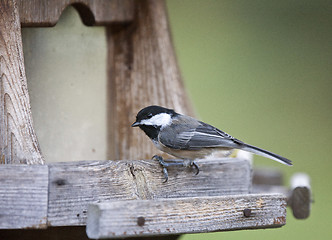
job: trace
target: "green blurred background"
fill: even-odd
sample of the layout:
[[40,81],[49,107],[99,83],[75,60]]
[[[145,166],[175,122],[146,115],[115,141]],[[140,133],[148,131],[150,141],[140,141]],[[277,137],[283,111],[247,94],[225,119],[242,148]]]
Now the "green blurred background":
[[331,187],[332,176],[330,172],[332,165],[331,152],[332,134],[331,130],[332,120],[332,82],[332,1],[296,0],[292,1],[226,0],[221,1],[211,0],[167,0],[168,9],[174,42],[182,75],[197,114],[203,120],[214,125],[244,141],[270,150],[292,159],[295,164],[292,168],[256,156],[255,164],[276,167],[285,172],[286,183],[294,172],[305,172],[311,176],[314,201],[310,217],[304,221],[294,219],[289,208],[286,226],[278,229],[242,231],[232,232],[184,235],[181,239],[248,239],[327,239],[332,237]]

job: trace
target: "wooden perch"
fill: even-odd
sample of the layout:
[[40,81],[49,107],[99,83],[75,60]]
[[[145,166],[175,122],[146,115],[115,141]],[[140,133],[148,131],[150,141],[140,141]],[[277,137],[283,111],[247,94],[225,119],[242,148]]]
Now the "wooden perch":
[[[251,172],[250,165],[246,160],[231,159],[225,160],[202,160],[196,161],[201,170],[198,176],[194,174],[194,169],[188,168],[169,168],[169,182],[163,183],[163,174],[158,162],[151,160],[121,161],[92,161],[57,163],[41,166],[4,165],[0,167],[0,188],[1,198],[0,213],[8,212],[5,218],[0,219],[5,221],[0,224],[0,228],[12,228],[31,227],[35,228],[46,227],[46,219],[48,226],[78,226],[86,224],[87,209],[89,204],[103,201],[171,198],[213,196],[236,194],[248,194],[251,186]],[[26,225],[22,225],[20,221],[16,221],[16,216],[21,216],[22,221],[24,220]],[[13,204],[13,196],[19,203],[21,204]],[[38,199],[32,205],[30,199]],[[32,221],[25,221],[28,217]]]
[[286,223],[286,199],[283,195],[274,194],[270,195],[245,195],[190,198],[165,199],[145,200],[119,201],[106,202],[91,204],[88,210],[87,230],[87,234],[89,238],[97,239],[102,238],[117,238],[172,234],[205,232],[229,230],[242,229],[274,227],[280,227]]

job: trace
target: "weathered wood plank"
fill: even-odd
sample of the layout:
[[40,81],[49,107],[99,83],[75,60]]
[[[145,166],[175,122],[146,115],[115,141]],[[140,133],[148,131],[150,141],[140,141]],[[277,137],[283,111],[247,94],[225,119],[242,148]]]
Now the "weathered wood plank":
[[38,142],[33,127],[27,84],[24,65],[22,46],[21,31],[17,6],[15,0],[2,0],[0,3],[0,164],[16,163],[41,164],[44,162],[40,151]]
[[245,194],[249,192],[251,187],[251,170],[250,165],[247,160],[231,159],[226,159],[222,160],[198,160],[197,163],[200,167],[200,173],[195,176],[195,170],[188,168],[169,169],[169,182],[163,183],[163,176],[162,169],[157,162],[152,160],[123,161],[93,161],[77,162],[55,163],[49,164],[50,178],[48,219],[48,224],[52,226],[81,225],[86,224],[86,215],[88,204],[102,201],[113,200],[153,199],[162,198],[194,197],[203,196],[214,196],[236,194]]
[[23,27],[50,27],[56,24],[62,12],[67,6],[72,5],[77,9],[84,23],[89,26],[94,25],[108,25],[114,23],[122,23],[132,21],[134,17],[134,0],[60,0],[53,1],[37,0],[30,1],[22,0],[18,0],[19,10],[21,23]]
[[34,228],[45,228],[47,221],[48,188],[48,167],[43,165],[2,165],[0,168],[0,229]]
[[172,234],[205,232],[246,229],[258,228],[279,227],[286,223],[286,198],[282,195],[275,194],[271,195],[258,195],[244,195],[194,198],[162,199],[147,200],[115,201],[92,204],[88,208],[87,234],[89,238],[97,239],[102,238],[117,238],[135,236],[142,236]]

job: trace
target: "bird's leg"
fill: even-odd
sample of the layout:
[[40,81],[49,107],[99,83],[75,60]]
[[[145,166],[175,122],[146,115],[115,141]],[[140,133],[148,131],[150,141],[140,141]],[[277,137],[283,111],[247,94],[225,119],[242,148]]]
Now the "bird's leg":
[[154,155],[152,158],[152,160],[157,160],[159,163],[163,168],[164,178],[165,178],[164,183],[168,181],[168,172],[166,166],[167,168],[167,165],[161,156],[157,155]]

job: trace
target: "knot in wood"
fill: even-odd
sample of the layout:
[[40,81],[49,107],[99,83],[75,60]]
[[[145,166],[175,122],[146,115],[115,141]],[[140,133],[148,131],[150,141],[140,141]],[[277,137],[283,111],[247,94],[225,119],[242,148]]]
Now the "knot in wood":
[[66,185],[66,183],[67,183],[65,179],[64,179],[58,178],[60,179],[57,179],[53,182],[57,185],[60,186]]

